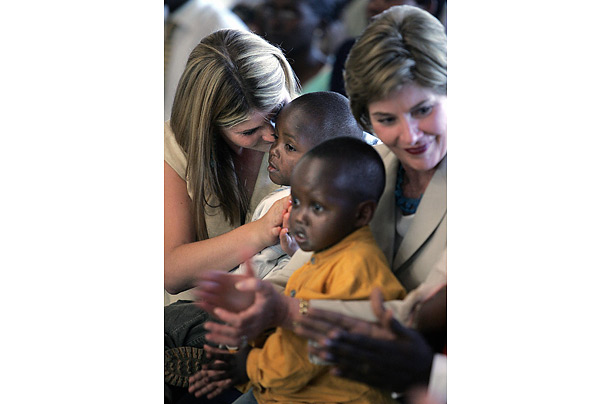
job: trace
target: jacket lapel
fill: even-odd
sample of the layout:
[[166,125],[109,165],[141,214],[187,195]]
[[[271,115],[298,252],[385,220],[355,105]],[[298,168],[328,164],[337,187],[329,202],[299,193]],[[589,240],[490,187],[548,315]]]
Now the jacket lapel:
[[373,218],[370,224],[371,229],[378,244],[384,253],[389,263],[393,262],[395,232],[395,201],[394,190],[399,161],[386,145],[381,144],[374,146],[382,158],[386,171],[386,180],[385,189],[381,197],[377,208]]
[[396,271],[401,265],[409,260],[412,256],[429,237],[435,230],[446,214],[447,208],[447,154],[440,163],[424,194],[417,211],[410,226],[409,235],[403,239],[393,263],[393,271]]

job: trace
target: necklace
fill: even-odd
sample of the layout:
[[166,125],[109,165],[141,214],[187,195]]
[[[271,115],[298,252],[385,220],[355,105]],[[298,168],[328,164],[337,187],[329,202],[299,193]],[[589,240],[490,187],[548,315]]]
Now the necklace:
[[403,186],[405,171],[401,164],[399,164],[399,171],[398,171],[395,189],[395,201],[398,208],[402,211],[403,215],[410,215],[415,213],[421,200],[423,193],[417,198],[409,198],[404,196],[402,191]]

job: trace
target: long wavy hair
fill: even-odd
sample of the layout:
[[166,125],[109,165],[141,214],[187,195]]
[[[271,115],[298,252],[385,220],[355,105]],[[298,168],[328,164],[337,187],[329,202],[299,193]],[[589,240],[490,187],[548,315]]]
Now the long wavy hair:
[[353,114],[363,129],[372,132],[368,109],[368,104],[385,98],[393,91],[405,85],[415,83],[422,87],[431,89],[437,93],[445,95],[447,91],[447,42],[445,29],[438,19],[420,8],[409,6],[394,6],[376,16],[353,46],[346,61],[344,75],[346,92],[349,98]]
[[[244,189],[239,186],[229,147],[221,135],[221,128],[234,126],[247,120],[253,110],[270,111],[283,102],[283,89],[287,90],[291,99],[297,95],[299,84],[289,64],[280,50],[253,33],[230,29],[218,31],[206,37],[193,49],[177,87],[170,119],[170,124],[178,143],[187,155],[186,173],[193,201],[193,214],[199,240],[207,237],[205,219],[206,209],[219,207],[232,226],[240,224],[248,211],[249,198]],[[219,201],[217,206],[213,200]]]

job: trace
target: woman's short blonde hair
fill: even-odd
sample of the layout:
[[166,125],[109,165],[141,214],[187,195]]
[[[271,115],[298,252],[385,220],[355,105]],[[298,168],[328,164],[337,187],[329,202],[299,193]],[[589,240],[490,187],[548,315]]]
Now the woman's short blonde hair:
[[372,130],[368,109],[370,103],[384,99],[393,91],[403,86],[415,83],[422,87],[431,89],[437,93],[445,95],[447,91],[447,41],[444,26],[433,16],[420,8],[409,6],[394,6],[376,16],[357,41],[350,52],[346,62],[344,75],[346,92],[350,100],[352,113],[363,128],[368,131]]
[[248,196],[238,184],[229,148],[220,133],[221,128],[234,126],[247,120],[253,110],[270,111],[282,104],[286,96],[285,88],[292,100],[298,93],[299,89],[297,80],[282,51],[255,34],[239,30],[220,30],[204,38],[193,50],[178,84],[170,118],[170,123],[179,144],[187,154],[187,177],[190,183],[193,198],[194,216],[199,238],[205,237],[205,225],[204,214],[206,206],[210,206],[211,196],[215,196],[226,218],[234,225],[240,224],[246,214],[249,204]]

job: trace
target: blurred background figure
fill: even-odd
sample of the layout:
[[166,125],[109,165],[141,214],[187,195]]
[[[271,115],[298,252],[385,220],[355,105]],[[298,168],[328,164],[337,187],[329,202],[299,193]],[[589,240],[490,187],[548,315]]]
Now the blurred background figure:
[[344,84],[343,73],[347,56],[355,41],[373,17],[393,6],[400,5],[407,5],[419,7],[427,11],[438,19],[439,19],[447,30],[446,19],[446,0],[352,0],[344,9],[339,18],[347,36],[342,43],[338,46],[334,55],[330,86],[330,90],[346,95]]
[[348,1],[344,0],[265,0],[254,6],[239,1],[233,9],[253,31],[283,50],[288,60],[300,81],[303,93],[328,90],[330,86],[330,80],[332,67],[332,55],[345,37],[339,17],[341,11]]
[[250,30],[252,32],[261,36],[262,36],[261,19],[260,11],[260,7],[263,2],[262,0],[254,0],[250,1],[242,0],[238,0],[231,9],[246,25]]
[[169,120],[175,92],[178,82],[186,64],[187,59],[192,50],[205,36],[219,29],[228,28],[249,30],[242,20],[230,10],[228,1],[196,0],[164,0],[164,121]]
[[370,21],[371,16],[375,15],[395,5],[411,5],[419,7],[427,11],[436,17],[446,26],[446,0],[416,0],[408,1],[386,0],[351,0],[344,8],[339,18],[345,30],[347,36],[352,37],[360,35],[363,31]]

